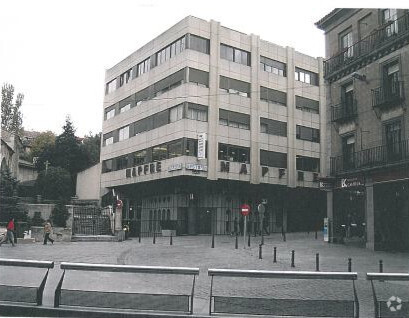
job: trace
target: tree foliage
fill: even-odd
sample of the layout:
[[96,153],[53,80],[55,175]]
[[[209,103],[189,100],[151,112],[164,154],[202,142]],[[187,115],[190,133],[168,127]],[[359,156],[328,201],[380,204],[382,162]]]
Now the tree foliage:
[[10,217],[14,217],[16,221],[27,221],[27,211],[25,211],[19,203],[18,190],[18,181],[12,175],[9,169],[6,167],[1,169],[0,174],[0,222],[4,222],[8,221]]
[[100,133],[93,135],[90,131],[89,135],[86,135],[80,147],[83,154],[85,158],[83,167],[81,167],[81,171],[92,166],[99,162],[100,156],[101,134],[102,133]]
[[41,171],[38,176],[36,182],[36,187],[38,194],[41,194],[44,198],[52,200],[68,200],[74,194],[71,179],[71,175],[67,170],[60,167],[56,167],[50,166],[45,170]]
[[20,109],[24,98],[24,95],[20,93],[17,94],[15,102],[13,102],[14,98],[14,86],[10,84],[5,83],[2,87],[1,96],[2,97],[1,104],[1,127],[6,130],[20,135],[23,129],[22,124],[22,114]]
[[51,220],[54,226],[65,227],[66,227],[66,221],[67,221],[69,217],[69,213],[66,207],[62,201],[59,201],[52,211],[51,216]]
[[33,157],[37,157],[41,155],[47,148],[50,149],[55,145],[55,141],[56,137],[54,133],[50,131],[45,131],[47,132],[43,132],[36,137],[33,142],[31,146],[31,153]]

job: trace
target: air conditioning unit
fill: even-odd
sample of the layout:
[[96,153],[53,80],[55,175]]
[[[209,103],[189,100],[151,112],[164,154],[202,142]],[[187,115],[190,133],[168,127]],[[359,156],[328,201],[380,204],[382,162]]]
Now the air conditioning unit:
[[318,181],[319,175],[318,173],[313,173],[313,182],[318,182],[319,180]]
[[279,178],[281,179],[285,174],[285,169],[283,168],[279,168]]

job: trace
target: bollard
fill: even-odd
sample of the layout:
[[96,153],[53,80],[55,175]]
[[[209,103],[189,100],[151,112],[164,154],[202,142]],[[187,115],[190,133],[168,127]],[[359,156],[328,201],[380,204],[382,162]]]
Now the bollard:
[[248,247],[250,247],[250,234],[248,237]]
[[261,244],[264,245],[264,235],[262,235],[261,240]]
[[212,239],[211,248],[214,248],[214,234],[212,234]]
[[141,242],[141,232],[139,232],[139,237],[138,240],[140,244]]
[[284,232],[282,233],[283,237],[283,241],[286,242],[286,233]]
[[316,253],[316,270],[317,272],[320,271],[319,268],[319,253]]
[[278,248],[274,247],[273,262],[276,263],[277,261],[276,255],[277,249]]
[[296,251],[292,250],[291,257],[291,267],[295,267],[295,261],[294,263],[295,259],[295,252]]
[[259,259],[262,259],[262,244],[260,244],[259,247]]
[[379,262],[379,272],[382,273],[383,273],[383,262],[381,259]]
[[153,236],[153,244],[156,244],[156,234],[154,231]]
[[318,235],[316,230],[315,233],[315,239],[317,239]]
[[235,249],[238,249],[238,236],[236,233],[235,242]]
[[170,238],[170,245],[173,245],[173,237],[171,233]]
[[348,258],[348,272],[352,272],[352,259],[350,258]]

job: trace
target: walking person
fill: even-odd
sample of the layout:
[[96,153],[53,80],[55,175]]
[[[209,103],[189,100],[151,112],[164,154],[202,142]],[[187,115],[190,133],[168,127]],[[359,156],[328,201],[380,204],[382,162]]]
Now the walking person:
[[13,247],[15,246],[14,241],[14,233],[13,233],[15,229],[14,220],[14,218],[11,218],[8,223],[6,229],[7,229],[6,238],[6,239],[1,242],[0,241],[0,246],[6,241],[10,241]]
[[50,222],[50,220],[47,220],[44,227],[44,240],[43,245],[47,245],[47,241],[50,241],[53,245],[54,241],[54,240],[50,238],[50,235],[52,231],[52,226]]

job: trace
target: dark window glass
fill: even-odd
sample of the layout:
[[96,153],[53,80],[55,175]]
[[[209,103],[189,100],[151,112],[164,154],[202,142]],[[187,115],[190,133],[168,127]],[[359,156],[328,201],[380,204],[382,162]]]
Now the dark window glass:
[[263,150],[260,150],[260,165],[265,166],[275,167],[282,168],[287,168],[287,154],[285,153],[276,152]]
[[113,171],[113,160],[111,159],[107,159],[109,160],[104,160],[102,166],[102,173],[110,172]]
[[159,161],[167,159],[168,155],[167,150],[167,145],[165,144],[163,144],[158,146],[152,147],[152,160],[155,161]]
[[319,81],[318,74],[313,72],[309,71],[296,67],[295,70],[295,80],[303,82],[309,84],[317,86],[319,85]]
[[228,46],[223,44],[221,44],[220,49],[220,56],[223,60],[224,59],[238,63],[249,66],[251,65],[250,53],[246,51],[233,47]]
[[204,53],[209,54],[210,52],[210,41],[207,39],[191,34],[189,34],[189,49],[195,50]]
[[281,105],[286,106],[287,100],[287,94],[284,92],[268,88],[261,86],[260,89],[260,99],[269,102],[276,103]]
[[237,128],[246,129],[250,129],[250,115],[230,111],[222,109],[219,109],[219,124]]
[[218,150],[219,155],[218,156],[219,160],[224,160],[229,161],[246,163],[250,163],[250,148],[224,144],[219,143],[219,152]]
[[133,163],[132,161],[133,166],[141,165],[146,163],[148,162],[147,157],[147,152],[146,150],[143,150],[133,153]]
[[197,140],[193,139],[184,139],[186,144],[185,149],[185,155],[188,156],[197,156]]
[[286,137],[287,135],[287,124],[288,123],[275,120],[260,117],[260,131],[264,133],[269,133],[267,134],[282,136]]
[[192,68],[189,68],[189,82],[200,84],[201,84],[207,87],[209,86],[209,74],[208,72]]
[[301,110],[304,111],[318,114],[319,112],[319,102],[314,100],[299,96],[296,96],[296,108]]
[[241,96],[248,97],[250,97],[250,93],[251,89],[250,87],[250,83],[222,76],[220,76],[220,80],[219,87],[222,89],[226,90],[230,93],[237,94]]
[[183,145],[182,139],[175,141],[168,144],[168,157],[171,158],[181,156],[183,155],[183,149],[182,151]]
[[308,127],[297,125],[296,128],[296,138],[302,140],[310,141],[319,143],[320,142],[319,129],[316,129]]
[[260,59],[260,65],[262,70],[271,73],[282,76],[286,76],[286,64],[278,61],[274,60],[261,56]]
[[319,172],[320,170],[320,159],[311,157],[301,156],[297,155],[296,158],[296,168],[297,170],[315,172]]

